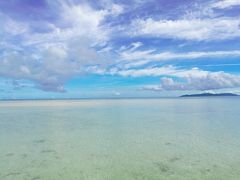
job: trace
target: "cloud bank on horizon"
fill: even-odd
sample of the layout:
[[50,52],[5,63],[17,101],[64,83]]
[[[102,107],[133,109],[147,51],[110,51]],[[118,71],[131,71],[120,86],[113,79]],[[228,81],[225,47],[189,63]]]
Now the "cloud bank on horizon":
[[[71,89],[76,89],[80,83],[87,84],[89,88],[108,88],[109,92],[120,95],[119,89],[124,89],[125,95],[128,96],[127,89],[146,91],[150,90],[154,92],[221,90],[227,89],[232,90],[240,89],[240,0],[213,0],[209,1],[187,0],[178,1],[174,0],[150,0],[146,1],[138,0],[105,0],[101,1],[91,0],[38,0],[12,0],[12,1],[0,1],[0,94],[15,93],[25,94],[31,92],[41,90],[42,93],[61,92],[71,93]],[[89,82],[82,82],[81,78],[89,77]],[[101,78],[108,82],[106,86],[101,82]],[[115,82],[116,78],[121,79],[121,83]],[[148,77],[146,81],[140,80]],[[92,82],[92,87],[88,84]]]

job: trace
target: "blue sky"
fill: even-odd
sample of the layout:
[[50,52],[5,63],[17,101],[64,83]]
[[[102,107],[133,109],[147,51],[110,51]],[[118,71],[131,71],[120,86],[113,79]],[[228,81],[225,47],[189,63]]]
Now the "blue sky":
[[229,92],[240,93],[240,0],[234,0],[147,0],[104,0],[100,1],[94,0],[9,0],[0,2],[0,99],[39,98],[89,98],[122,97],[161,97],[176,96],[188,93],[209,92]]

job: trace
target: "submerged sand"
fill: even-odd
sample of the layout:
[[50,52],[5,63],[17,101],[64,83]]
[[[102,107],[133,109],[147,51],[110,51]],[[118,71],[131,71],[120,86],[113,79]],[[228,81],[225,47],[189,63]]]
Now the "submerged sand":
[[153,180],[169,179],[174,180],[206,180],[237,180],[240,176],[240,118],[240,100],[232,98],[224,98],[200,99],[195,99],[118,100],[47,101],[24,101],[0,102],[0,179],[7,180],[72,180],[76,179],[97,180],[144,180],[148,179]]

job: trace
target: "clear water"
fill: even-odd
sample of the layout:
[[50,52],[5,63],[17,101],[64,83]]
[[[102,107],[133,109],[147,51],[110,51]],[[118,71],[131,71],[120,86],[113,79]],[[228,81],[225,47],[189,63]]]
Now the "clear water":
[[6,180],[137,180],[233,180],[240,180],[240,98],[186,98],[173,99],[114,100],[90,100],[68,101],[22,101],[0,102],[0,180]]

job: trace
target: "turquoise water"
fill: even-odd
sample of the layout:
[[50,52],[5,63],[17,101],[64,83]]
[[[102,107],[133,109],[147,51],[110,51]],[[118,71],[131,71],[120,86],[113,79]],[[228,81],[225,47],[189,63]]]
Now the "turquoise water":
[[0,102],[0,180],[6,180],[135,180],[236,180],[240,180],[240,98],[175,98],[177,99],[107,100],[51,101],[6,101]]

